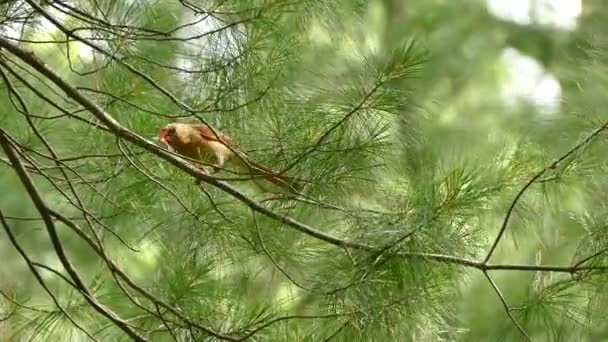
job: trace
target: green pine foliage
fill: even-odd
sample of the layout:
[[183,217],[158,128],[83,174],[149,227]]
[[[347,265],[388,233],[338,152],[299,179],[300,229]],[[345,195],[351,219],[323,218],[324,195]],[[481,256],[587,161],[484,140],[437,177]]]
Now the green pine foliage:
[[[40,2],[0,0],[0,222],[0,336],[11,341],[145,341],[512,341],[603,340],[608,333],[605,317],[607,263],[605,129],[606,43],[601,31],[608,13],[599,0],[591,1],[573,33],[539,25],[523,26],[492,17],[483,1],[383,1],[335,0],[191,1],[89,0]],[[188,162],[155,145],[159,129],[174,122],[204,122],[231,136],[252,159],[297,181],[299,188],[291,192],[229,167],[197,185]],[[508,105],[501,99],[500,88],[507,77],[499,53],[510,46],[540,61],[559,80],[563,94],[558,112],[549,116],[530,103]]]

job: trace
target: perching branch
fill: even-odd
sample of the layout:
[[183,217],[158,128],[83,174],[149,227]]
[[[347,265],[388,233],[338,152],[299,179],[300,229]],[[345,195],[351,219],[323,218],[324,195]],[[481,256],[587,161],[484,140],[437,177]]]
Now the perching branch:
[[[378,252],[381,248],[339,238],[287,216],[271,211],[233,186],[207,174],[191,164],[123,126],[110,115],[104,111],[96,104],[79,92],[51,70],[32,53],[24,50],[0,36],[0,47],[4,48],[45,76],[65,92],[67,96],[74,100],[88,110],[99,120],[115,135],[138,146],[175,166],[184,172],[201,181],[217,188],[227,193],[253,210],[281,223],[291,227],[307,235],[338,247],[345,247],[370,252]],[[570,267],[526,265],[495,265],[442,254],[409,252],[394,252],[396,256],[471,267],[481,270],[505,270],[538,271],[573,273],[580,271],[594,269],[608,269],[608,266],[588,266]]]

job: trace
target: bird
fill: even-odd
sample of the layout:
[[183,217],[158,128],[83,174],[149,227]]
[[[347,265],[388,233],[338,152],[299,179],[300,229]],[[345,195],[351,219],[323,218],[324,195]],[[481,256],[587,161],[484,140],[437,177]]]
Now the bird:
[[295,190],[293,182],[285,176],[281,175],[262,165],[252,160],[250,156],[240,150],[231,137],[214,129],[212,130],[208,125],[199,123],[191,123],[173,122],[168,124],[160,130],[159,137],[160,142],[175,152],[192,160],[198,162],[203,162],[209,158],[209,156],[214,157],[215,161],[212,165],[211,170],[205,167],[205,171],[214,174],[223,169],[226,162],[231,161],[236,161],[247,169],[250,174],[255,175],[262,176],[271,182],[284,188],[291,190]]

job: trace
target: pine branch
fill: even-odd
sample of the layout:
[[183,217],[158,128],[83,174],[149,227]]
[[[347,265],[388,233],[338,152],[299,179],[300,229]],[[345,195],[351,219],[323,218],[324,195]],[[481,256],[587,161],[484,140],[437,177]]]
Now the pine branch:
[[[0,46],[6,49],[44,75],[61,89],[71,98],[86,108],[117,136],[132,143],[165,160],[190,175],[225,192],[254,210],[270,218],[287,225],[307,235],[339,247],[345,247],[370,252],[379,251],[375,247],[342,239],[334,236],[284,215],[268,210],[256,201],[234,187],[222,181],[218,181],[216,177],[208,175],[197,168],[119,124],[116,120],[87,98],[80,93],[42,63],[33,53],[27,52],[11,43],[7,40],[0,37]],[[572,273],[584,270],[597,269],[606,269],[608,266],[578,267],[543,266],[527,265],[495,265],[484,262],[478,262],[452,256],[430,253],[399,252],[394,255],[410,258],[433,261],[446,264],[453,264],[471,267],[481,270],[505,270],[544,271]]]
[[489,282],[499,298],[502,303],[505,310],[509,318],[518,329],[521,333],[528,341],[533,341],[528,334],[512,315],[511,310],[504,296],[494,281],[487,272],[483,272],[484,275]]
[[[146,341],[146,339],[135,331],[130,325],[116,314],[98,302],[94,295],[90,291],[72,264],[68,259],[61,241],[58,235],[53,221],[48,211],[46,206],[35,187],[25,168],[5,135],[3,130],[0,130],[0,144],[5,152],[29,195],[44,221],[48,233],[57,255],[66,270],[83,296],[91,306],[114,323],[128,335],[136,341]],[[5,223],[3,215],[2,217],[3,224]],[[10,231],[5,227],[7,233]]]
[[546,173],[557,168],[561,163],[573,155],[578,151],[588,146],[602,133],[608,129],[608,122],[606,122],[589,135],[583,140],[568,151],[552,163],[538,172],[525,184],[515,196],[508,209],[499,231],[491,247],[484,260],[485,263],[489,260],[494,252],[507,228],[509,221],[516,206],[527,190]]

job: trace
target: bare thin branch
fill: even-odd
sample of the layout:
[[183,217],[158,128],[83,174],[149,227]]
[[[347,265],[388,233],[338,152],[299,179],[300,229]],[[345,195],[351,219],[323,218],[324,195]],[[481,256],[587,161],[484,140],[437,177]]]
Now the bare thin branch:
[[586,138],[576,145],[563,155],[552,163],[537,173],[525,184],[515,196],[508,209],[499,231],[491,247],[484,260],[484,262],[488,262],[498,245],[502,237],[505,232],[510,219],[517,204],[528,189],[546,173],[557,168],[557,166],[578,151],[592,143],[600,134],[608,129],[608,122],[606,122],[589,135]]
[[515,326],[516,326],[521,333],[528,341],[532,341],[530,337],[520,324],[517,321],[512,314],[508,304],[505,298],[498,287],[488,273],[484,271],[484,276],[485,276],[500,299],[505,309],[506,313]]
[[46,284],[26,252],[21,246],[12,232],[8,223],[5,219],[4,214],[0,208],[0,222],[4,229],[11,243],[25,261],[33,275],[41,286],[49,296],[55,305],[64,316],[78,329],[86,335],[92,340],[96,341],[95,337],[89,332],[68,313],[59,302],[54,294]]

